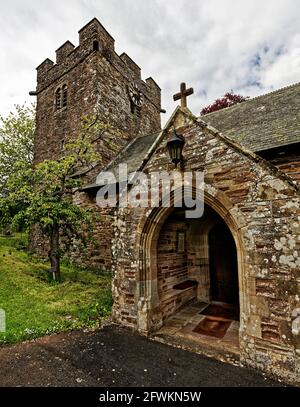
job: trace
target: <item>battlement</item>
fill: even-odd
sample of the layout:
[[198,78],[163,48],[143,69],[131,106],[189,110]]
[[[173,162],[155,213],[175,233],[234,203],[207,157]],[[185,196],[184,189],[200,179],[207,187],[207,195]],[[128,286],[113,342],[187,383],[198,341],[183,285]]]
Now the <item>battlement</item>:
[[159,86],[152,77],[150,77],[146,79],[146,83],[149,90],[153,98],[158,99],[160,100],[161,96],[161,89]]
[[[87,43],[98,41],[99,45],[99,49],[103,50],[104,49],[109,49],[110,51],[114,51],[114,44],[115,40],[102,25],[97,18],[94,18],[82,28],[79,31],[79,45],[84,47]],[[88,47],[91,45],[89,43]]]
[[153,79],[149,78],[144,82],[141,78],[141,68],[124,52],[119,56],[115,51],[115,40],[102,25],[98,19],[94,18],[82,28],[79,31],[79,44],[76,48],[70,41],[67,41],[56,50],[56,63],[47,58],[42,64],[37,67],[37,93],[42,91],[69,72],[92,55],[97,54],[99,58],[103,58],[116,70],[129,82],[135,81],[139,83],[141,88],[147,97],[152,100],[156,105],[160,104],[160,89]]
[[45,74],[54,66],[54,62],[48,58],[47,57],[37,68],[37,77],[38,83],[40,79],[42,79]]
[[65,43],[56,50],[56,63],[59,64],[63,62],[69,54],[73,51],[75,47],[70,41],[66,41]]
[[127,67],[139,77],[141,77],[141,69],[128,55],[124,52],[120,55],[120,59],[124,62]]

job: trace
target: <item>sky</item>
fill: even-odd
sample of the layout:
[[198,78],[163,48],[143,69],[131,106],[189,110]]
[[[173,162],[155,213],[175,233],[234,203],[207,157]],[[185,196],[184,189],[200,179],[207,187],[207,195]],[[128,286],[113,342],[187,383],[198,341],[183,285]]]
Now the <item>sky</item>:
[[164,120],[171,114],[178,102],[173,102],[172,95],[178,91],[181,81],[194,88],[194,94],[188,98],[188,105],[194,114],[198,115],[201,109],[228,91],[233,91],[240,94],[253,97],[300,81],[300,0],[127,0],[0,0],[1,9],[0,20],[0,115],[6,116],[13,108],[15,104],[32,103],[36,98],[28,96],[28,92],[36,87],[36,68],[46,57],[55,61],[55,50],[67,40],[78,46],[78,30],[94,17],[98,18],[115,40],[116,51],[120,54],[125,51],[142,69],[142,78],[153,77],[162,89],[162,107],[167,110]]

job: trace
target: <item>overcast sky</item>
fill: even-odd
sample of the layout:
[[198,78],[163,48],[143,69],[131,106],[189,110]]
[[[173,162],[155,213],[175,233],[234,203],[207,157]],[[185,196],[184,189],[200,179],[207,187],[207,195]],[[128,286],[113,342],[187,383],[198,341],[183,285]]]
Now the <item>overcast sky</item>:
[[142,69],[143,79],[152,76],[162,88],[162,104],[169,116],[176,105],[172,100],[172,95],[179,90],[179,84],[184,81],[190,86],[194,87],[195,94],[189,98],[189,106],[194,113],[198,115],[201,108],[229,90],[246,95],[255,96],[300,81],[300,1],[295,0],[121,0],[0,0],[1,7],[0,22],[0,87],[1,91],[0,114],[6,115],[15,105],[34,100],[28,96],[28,91],[36,89],[36,67],[47,57],[55,61],[55,50],[68,39],[78,45],[78,30],[91,19],[96,16],[115,39],[117,53],[127,52]]

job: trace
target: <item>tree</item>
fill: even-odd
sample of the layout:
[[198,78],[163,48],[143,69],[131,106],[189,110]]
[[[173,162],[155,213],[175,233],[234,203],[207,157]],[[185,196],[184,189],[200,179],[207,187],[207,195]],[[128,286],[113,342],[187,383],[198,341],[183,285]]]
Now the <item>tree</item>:
[[[25,171],[32,166],[35,126],[35,106],[15,105],[15,112],[11,112],[6,118],[0,115],[0,197],[4,196],[8,193],[7,188],[7,184],[10,178],[18,171],[24,170]],[[11,233],[11,226],[8,222],[6,225],[3,225],[3,231],[6,235]],[[2,216],[1,211],[0,216]]]
[[[48,237],[49,247],[50,274],[54,280],[60,281],[60,261],[62,253],[69,247],[70,242],[80,238],[83,242],[88,235],[88,231],[92,230],[93,218],[92,212],[73,203],[73,195],[82,184],[82,174],[86,174],[93,168],[95,163],[101,162],[101,157],[94,147],[97,142],[108,143],[113,149],[115,145],[116,134],[111,127],[99,121],[97,117],[89,118],[85,117],[82,121],[82,125],[79,137],[74,140],[70,140],[65,146],[63,156],[56,160],[46,160],[31,168],[24,169],[15,168],[16,172],[7,182],[8,193],[0,199],[0,211],[3,215],[1,220],[4,224],[10,221],[16,227],[20,224],[24,224],[28,227],[38,225],[43,234]],[[117,134],[117,139],[121,138]]]
[[25,170],[31,167],[33,158],[34,135],[35,131],[35,107],[32,105],[31,107],[18,105],[14,107],[16,110],[13,114],[12,112],[5,118],[0,115],[0,194],[5,189],[8,179],[21,167]]
[[245,101],[249,99],[249,97],[245,97],[241,95],[235,94],[232,91],[227,93],[221,98],[217,99],[211,104],[205,107],[201,110],[200,114],[203,115],[217,111],[227,107],[233,106],[234,105]]

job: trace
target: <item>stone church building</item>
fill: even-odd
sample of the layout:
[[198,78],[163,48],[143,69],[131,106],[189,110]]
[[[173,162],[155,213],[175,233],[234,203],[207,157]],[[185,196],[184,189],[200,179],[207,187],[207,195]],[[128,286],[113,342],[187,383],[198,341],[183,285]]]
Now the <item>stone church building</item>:
[[[101,167],[96,168],[76,195],[76,202],[106,215],[95,227],[94,246],[88,253],[82,253],[78,261],[95,268],[113,272],[114,322],[162,341],[226,360],[235,360],[300,384],[300,213],[298,184],[300,177],[300,84],[296,84],[201,117],[194,116],[186,106],[186,97],[190,92],[181,87],[181,106],[177,107],[165,126],[161,128],[161,90],[152,77],[142,81],[140,67],[125,53],[118,55],[114,49],[114,40],[96,18],[79,31],[79,46],[66,42],[56,52],[56,64],[47,58],[37,69],[37,105],[37,128],[35,146],[35,162],[58,156],[67,138],[78,134],[81,116],[96,114],[125,135],[119,141],[119,153],[112,152],[104,145],[98,146],[104,158]],[[127,164],[129,172],[142,171],[150,177],[154,172],[175,170],[168,148],[174,134],[184,143],[178,172],[204,172],[204,213],[199,219],[186,218],[184,208],[176,206],[181,190],[171,186],[171,205],[152,208],[118,207],[113,209],[96,207],[96,197],[100,187],[95,178],[101,170],[117,173],[118,164]],[[197,185],[191,183],[188,190],[191,198],[197,196]],[[38,248],[38,238],[32,243]]]

